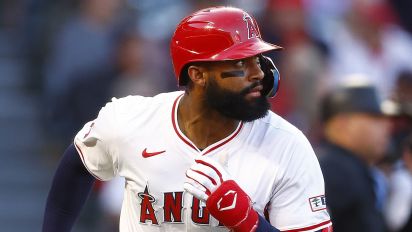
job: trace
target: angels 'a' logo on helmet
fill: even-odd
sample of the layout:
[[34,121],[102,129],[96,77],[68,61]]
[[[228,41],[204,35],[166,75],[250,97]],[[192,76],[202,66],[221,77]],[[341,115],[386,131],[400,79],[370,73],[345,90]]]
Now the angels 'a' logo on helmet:
[[248,31],[248,39],[253,38],[260,37],[259,32],[255,24],[254,23],[253,19],[246,13],[243,14],[243,19],[246,23],[246,24]]

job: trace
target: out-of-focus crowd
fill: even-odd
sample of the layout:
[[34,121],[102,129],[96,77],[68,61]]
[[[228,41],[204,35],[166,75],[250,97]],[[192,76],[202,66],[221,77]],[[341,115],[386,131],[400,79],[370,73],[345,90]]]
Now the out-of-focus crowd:
[[[113,97],[122,97],[132,94],[152,96],[160,92],[178,90],[176,83],[169,54],[169,42],[174,29],[181,18],[194,11],[208,6],[229,5],[242,8],[256,17],[264,40],[282,46],[283,51],[270,53],[281,74],[280,92],[271,102],[273,111],[290,121],[306,134],[317,152],[325,179],[326,195],[335,231],[391,232],[412,231],[412,6],[412,2],[407,0],[344,0],[340,1],[318,0],[172,0],[76,0],[72,1],[30,0],[7,0],[0,3],[1,26],[21,39],[21,49],[27,60],[30,73],[30,88],[42,96],[44,109],[43,123],[47,136],[46,151],[52,156],[59,156],[83,124],[96,116],[99,109]],[[122,179],[97,186],[93,195],[100,203],[93,213],[102,217],[92,225],[102,231],[117,231],[117,221],[122,199]]]

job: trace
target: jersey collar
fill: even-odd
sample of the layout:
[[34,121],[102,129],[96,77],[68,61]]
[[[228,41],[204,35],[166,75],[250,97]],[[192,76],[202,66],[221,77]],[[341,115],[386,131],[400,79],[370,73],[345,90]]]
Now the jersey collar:
[[181,140],[190,147],[194,150],[203,155],[205,155],[218,148],[221,147],[226,144],[232,140],[238,135],[241,130],[243,126],[243,122],[240,122],[235,130],[229,135],[225,138],[215,143],[210,145],[204,149],[202,150],[198,149],[192,141],[184,135],[184,134],[180,129],[178,125],[177,116],[177,111],[179,103],[184,94],[179,95],[174,102],[172,109],[171,115],[173,127],[175,132],[179,138]]

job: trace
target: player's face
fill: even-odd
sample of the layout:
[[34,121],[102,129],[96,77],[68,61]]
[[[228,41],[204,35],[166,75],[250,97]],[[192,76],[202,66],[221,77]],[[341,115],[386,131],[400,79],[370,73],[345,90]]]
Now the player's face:
[[270,107],[266,97],[261,94],[263,88],[261,81],[264,75],[261,69],[258,57],[252,57],[240,60],[219,62],[212,64],[209,68],[209,77],[206,84],[206,103],[212,108],[224,115],[228,117],[243,121],[252,121],[256,119],[264,117],[267,113]]

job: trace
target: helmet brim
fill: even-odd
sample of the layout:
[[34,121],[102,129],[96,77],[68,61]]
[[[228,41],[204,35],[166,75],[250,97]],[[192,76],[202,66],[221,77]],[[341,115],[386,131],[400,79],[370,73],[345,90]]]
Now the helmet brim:
[[241,59],[251,57],[269,51],[283,49],[282,47],[272,44],[263,41],[262,39],[258,38],[253,38],[255,39],[250,39],[245,42],[237,44],[225,50],[221,51],[217,54],[210,57],[210,61],[216,60],[216,61]]

